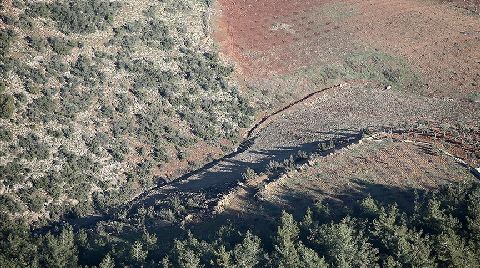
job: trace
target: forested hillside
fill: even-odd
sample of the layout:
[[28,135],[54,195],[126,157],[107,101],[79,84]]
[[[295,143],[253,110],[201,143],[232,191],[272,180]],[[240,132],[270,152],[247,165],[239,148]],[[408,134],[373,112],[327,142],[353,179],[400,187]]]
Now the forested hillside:
[[252,110],[229,79],[232,68],[219,60],[209,36],[209,1],[186,0],[138,1],[70,0],[40,1],[13,0],[1,2],[1,31],[0,154],[0,211],[32,222],[57,221],[66,213],[73,216],[82,216],[105,211],[132,198],[147,189],[193,169],[207,160],[229,150],[237,140],[240,128],[247,126],[251,120]]
[[327,1],[323,0],[1,0],[0,5],[0,267],[180,267],[287,267],[480,267],[480,99],[479,84],[480,20],[476,1],[412,0]]
[[93,231],[74,230],[69,226],[63,228],[54,235],[50,234],[32,237],[27,226],[14,224],[4,217],[1,222],[0,263],[1,267],[75,267],[79,265],[106,267],[300,267],[397,267],[478,267],[480,263],[480,207],[478,203],[480,192],[480,184],[471,182],[454,184],[430,193],[417,192],[415,202],[401,209],[396,204],[383,204],[370,197],[339,210],[326,203],[319,203],[305,212],[303,218],[295,219],[289,214],[284,212],[266,233],[263,228],[239,229],[239,223],[233,223],[200,234],[201,240],[188,231],[176,230],[175,239],[162,232],[160,236],[147,230],[140,214],[137,218],[137,224],[128,227],[124,225],[103,225]]

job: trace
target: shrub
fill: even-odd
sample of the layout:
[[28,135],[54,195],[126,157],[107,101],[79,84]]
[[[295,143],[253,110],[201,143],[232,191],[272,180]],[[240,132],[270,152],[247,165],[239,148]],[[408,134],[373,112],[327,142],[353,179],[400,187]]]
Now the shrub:
[[27,92],[34,95],[40,94],[42,90],[41,89],[41,88],[32,81],[30,80],[25,80],[24,83],[24,87]]
[[13,0],[12,3],[15,8],[21,9],[25,8],[26,5],[25,4],[24,0]]
[[47,196],[40,190],[32,188],[24,188],[18,192],[17,195],[19,195],[21,200],[27,205],[29,209],[35,212],[39,212],[43,209],[45,204],[48,200],[47,201]]
[[0,15],[0,20],[7,25],[15,25],[13,24],[17,23],[17,19],[15,17],[7,15]]
[[45,70],[49,75],[57,77],[60,79],[62,79],[61,74],[67,71],[67,66],[64,62],[60,56],[56,55],[57,56],[53,56],[45,67]]
[[56,1],[50,4],[44,3],[31,3],[26,13],[30,16],[35,17],[48,17],[57,22],[57,26],[63,33],[91,33],[97,30],[104,30],[113,20],[113,18],[119,6],[118,2],[112,2],[100,0],[68,0],[66,1]]
[[6,53],[10,47],[11,43],[12,42],[14,37],[16,36],[14,31],[11,29],[1,29],[0,32],[0,52],[2,52],[2,54]]
[[134,49],[138,43],[142,42],[143,45],[156,48],[163,50],[168,50],[172,48],[174,44],[174,40],[170,35],[168,26],[163,21],[156,18],[151,18],[146,21],[136,21],[132,23],[128,23],[119,28],[115,28],[114,31],[115,35],[109,42],[109,44],[114,44],[121,45],[124,51],[130,51]]
[[0,78],[4,78],[6,74],[12,67],[12,62],[13,60],[8,57],[8,53],[11,45],[16,36],[15,32],[11,29],[0,29]]
[[27,41],[29,46],[37,51],[42,52],[44,52],[46,48],[48,45],[48,43],[46,39],[42,37],[33,36],[30,36],[26,37],[26,41]]
[[11,140],[13,137],[13,135],[11,131],[7,129],[2,129],[4,128],[0,129],[0,140],[3,141],[11,141]]
[[41,97],[36,99],[31,103],[29,105],[26,112],[26,116],[30,119],[36,121],[47,121],[51,120],[55,110],[56,110],[57,104],[50,96],[43,96]]
[[6,84],[5,82],[0,80],[0,94],[4,93],[6,89]]
[[31,67],[27,65],[22,65],[17,67],[16,69],[16,73],[20,78],[21,79],[26,82],[30,82],[38,84],[45,84],[47,81],[47,79],[43,73],[41,69]]
[[174,40],[170,37],[168,28],[163,21],[157,19],[153,19],[148,21],[146,25],[143,27],[141,40],[149,46],[155,47],[163,50],[167,50],[172,48],[174,44]]
[[74,41],[68,40],[68,41],[62,38],[56,37],[49,37],[47,40],[51,47],[52,47],[53,51],[61,55],[69,55],[71,52],[72,48],[76,45]]
[[30,134],[25,137],[19,136],[18,139],[18,145],[24,150],[22,154],[22,158],[23,157],[30,160],[36,159],[43,160],[41,159],[46,159],[49,155],[49,150],[47,146],[41,142],[37,135],[31,134]]
[[33,23],[32,18],[25,14],[21,14],[18,21],[17,22],[16,26],[22,29],[23,30],[27,31],[31,31],[33,28]]
[[70,72],[74,75],[82,79],[83,81],[83,85],[90,87],[103,83],[104,79],[104,75],[99,69],[93,61],[85,56],[80,55],[77,60],[71,67]]
[[3,119],[9,118],[12,116],[15,110],[15,101],[13,96],[8,94],[1,94],[0,97],[0,118],[5,118]]
[[8,211],[13,213],[22,211],[19,205],[11,196],[7,195],[0,195],[0,211]]
[[14,160],[16,161],[10,162],[8,163],[3,166],[0,166],[0,180],[3,180],[3,182],[6,186],[11,187],[12,187],[17,184],[22,183],[26,177],[25,174],[29,172],[29,170],[25,168],[20,164],[18,163],[18,159]]

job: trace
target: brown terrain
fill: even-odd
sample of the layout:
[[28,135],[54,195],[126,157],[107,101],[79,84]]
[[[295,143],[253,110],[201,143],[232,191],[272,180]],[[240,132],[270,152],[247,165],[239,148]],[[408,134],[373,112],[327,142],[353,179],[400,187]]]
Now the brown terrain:
[[[244,141],[229,154],[213,161],[198,169],[146,192],[133,201],[131,213],[147,208],[160,215],[168,215],[171,206],[183,206],[184,223],[196,222],[213,213],[223,223],[223,218],[270,217],[283,209],[304,208],[319,201],[349,202],[370,194],[390,202],[410,202],[414,190],[427,190],[449,182],[475,179],[476,169],[480,164],[479,124],[480,112],[478,99],[480,78],[480,18],[451,4],[432,1],[407,0],[385,1],[287,1],[219,0],[217,4],[214,34],[223,57],[237,66],[236,79],[242,90],[263,113],[259,113],[256,124],[245,131]],[[164,222],[152,221],[151,225],[164,226]]]
[[[297,99],[301,96],[338,83],[343,86],[331,88],[288,108],[267,121],[255,132],[253,145],[246,151],[234,158],[242,165],[251,167],[259,174],[246,180],[219,201],[215,210],[228,217],[263,216],[279,213],[281,209],[303,208],[321,200],[347,201],[370,195],[393,202],[405,202],[411,199],[413,189],[429,190],[443,183],[473,179],[479,174],[472,167],[479,167],[478,129],[480,82],[480,21],[478,16],[469,12],[478,8],[478,3],[461,1],[453,3],[411,0],[330,1],[320,0],[300,1],[246,0],[242,1],[220,0],[217,7],[216,35],[222,54],[236,64],[238,80],[246,94],[256,90],[267,96],[283,100]],[[376,133],[381,136],[340,150],[335,149],[326,156],[316,150],[319,142],[333,139],[338,141],[368,127],[385,130]],[[284,175],[273,174],[257,164],[272,160],[281,161],[297,150],[302,150],[311,155],[307,164],[299,164]],[[421,127],[412,132],[407,131],[400,135],[392,134],[402,126],[408,128],[419,123]],[[381,76],[391,67],[400,75],[393,79]],[[264,106],[266,112],[282,105],[273,101]],[[276,157],[279,151],[286,152],[283,157]],[[347,144],[356,144],[358,140],[354,139]]]
[[[172,207],[179,207],[185,223],[196,222],[214,213],[222,224],[224,218],[269,217],[285,209],[302,208],[325,200],[338,203],[354,201],[369,194],[390,202],[410,202],[415,190],[427,190],[449,182],[475,179],[480,162],[479,124],[480,110],[480,17],[450,3],[414,0],[327,1],[219,0],[216,7],[214,34],[223,58],[236,66],[235,82],[260,111],[255,125],[245,130],[244,141],[232,152],[178,178],[160,185],[138,196],[130,206],[130,214],[144,209],[168,219],[164,222],[156,220],[148,223],[161,227],[169,224],[168,217]],[[199,145],[198,152],[207,153]]]
[[242,1],[220,0],[219,6],[217,39],[224,54],[235,61],[242,77],[250,84],[271,88],[278,87],[283,90],[304,89],[306,85],[317,84],[315,73],[323,67],[342,64],[348,54],[366,51],[379,51],[404,60],[410,69],[420,77],[421,83],[415,89],[415,93],[439,97],[464,98],[480,89],[480,23],[477,16],[467,14],[464,9],[436,1],[401,0],[337,1],[314,0],[304,1],[280,1],[268,0],[264,1],[246,0]]

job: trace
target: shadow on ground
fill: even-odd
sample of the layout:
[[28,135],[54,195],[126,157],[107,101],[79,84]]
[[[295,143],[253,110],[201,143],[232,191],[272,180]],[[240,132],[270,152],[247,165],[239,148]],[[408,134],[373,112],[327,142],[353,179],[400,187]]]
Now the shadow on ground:
[[[207,239],[213,236],[211,230],[217,230],[223,226],[227,226],[232,224],[241,231],[251,230],[267,242],[276,231],[277,221],[283,210],[290,213],[298,220],[302,218],[308,208],[315,210],[321,207],[329,207],[331,215],[328,217],[332,219],[340,219],[346,216],[353,209],[358,208],[358,202],[369,196],[385,205],[397,204],[400,210],[408,213],[412,209],[416,194],[421,195],[427,191],[416,188],[404,188],[388,185],[369,182],[360,178],[356,178],[351,181],[351,186],[335,196],[318,191],[316,196],[301,194],[284,194],[279,198],[287,201],[288,205],[275,203],[268,200],[257,200],[255,206],[259,208],[246,213],[239,214],[235,211],[228,210],[221,214],[215,216],[210,220],[200,224],[188,226],[197,236]],[[323,199],[318,199],[318,196],[323,196]]]

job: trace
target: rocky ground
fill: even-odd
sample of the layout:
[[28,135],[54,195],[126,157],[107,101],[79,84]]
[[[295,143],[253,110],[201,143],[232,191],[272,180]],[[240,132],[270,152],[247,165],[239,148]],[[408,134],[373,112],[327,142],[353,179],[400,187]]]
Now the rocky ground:
[[[111,218],[127,222],[131,215],[142,215],[153,219],[150,224],[164,226],[175,222],[190,223],[209,218],[214,212],[221,223],[225,217],[263,216],[300,205],[304,207],[317,200],[350,200],[360,193],[368,193],[367,186],[375,185],[376,193],[384,189],[412,189],[426,190],[444,183],[474,178],[469,169],[479,165],[478,134],[480,113],[478,95],[480,37],[474,33],[480,24],[478,17],[451,5],[434,1],[398,0],[387,3],[379,0],[361,1],[289,1],[279,4],[275,1],[234,1],[222,0],[217,2],[217,15],[214,23],[216,40],[224,58],[234,63],[237,69],[235,76],[242,92],[256,107],[265,111],[257,114],[256,124],[244,131],[244,141],[230,153],[178,178],[165,182],[142,194]],[[363,141],[370,136],[376,141]]]

